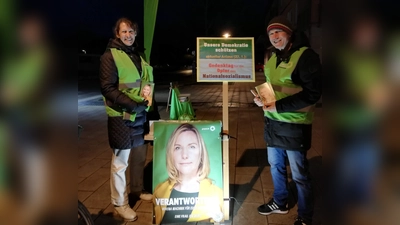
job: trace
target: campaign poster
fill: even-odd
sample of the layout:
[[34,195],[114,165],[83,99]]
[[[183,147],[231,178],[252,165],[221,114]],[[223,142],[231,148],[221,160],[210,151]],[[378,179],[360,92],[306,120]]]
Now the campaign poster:
[[200,221],[207,222],[220,222],[224,219],[223,212],[223,181],[222,144],[220,134],[222,126],[221,121],[159,121],[154,123],[153,167],[153,201],[155,220],[155,224],[179,223]]

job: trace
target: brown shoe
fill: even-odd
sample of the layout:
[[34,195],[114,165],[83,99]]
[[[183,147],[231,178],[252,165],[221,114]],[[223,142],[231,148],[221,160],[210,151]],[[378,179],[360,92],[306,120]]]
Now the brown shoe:
[[130,192],[128,195],[128,196],[130,203],[132,198],[133,201],[133,199],[137,200],[135,202],[140,199],[140,200],[147,201],[152,201],[153,197],[153,195],[152,194],[148,192],[143,190],[143,191],[134,192]]
[[114,206],[114,216],[118,216],[122,218],[126,221],[136,221],[138,218],[135,211],[127,204],[126,205],[120,206]]
[[142,192],[139,196],[140,199],[144,201],[152,201],[153,197],[153,195],[149,193]]

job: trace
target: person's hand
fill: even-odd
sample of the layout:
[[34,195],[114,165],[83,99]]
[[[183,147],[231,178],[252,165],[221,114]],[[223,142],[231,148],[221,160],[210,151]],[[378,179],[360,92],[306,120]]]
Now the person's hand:
[[222,221],[224,217],[223,213],[219,211],[216,211],[212,213],[211,217],[214,221],[218,223]]
[[210,200],[213,201],[212,204],[208,205],[208,211],[207,213],[209,217],[213,220],[218,223],[222,221],[224,217],[224,215],[220,209],[219,206],[218,202],[216,201]]
[[137,105],[133,110],[133,112],[136,112],[138,114],[142,112],[146,109],[147,109],[148,101],[146,100],[140,103],[137,103]]
[[277,112],[275,102],[276,101],[268,103],[267,104],[263,106],[263,110],[266,111],[273,112]]
[[256,105],[260,107],[264,107],[263,106],[262,100],[258,97],[255,97],[253,100]]

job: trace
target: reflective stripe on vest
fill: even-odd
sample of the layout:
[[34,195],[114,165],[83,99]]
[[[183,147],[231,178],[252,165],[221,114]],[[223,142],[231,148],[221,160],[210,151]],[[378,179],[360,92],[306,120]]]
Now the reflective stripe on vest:
[[[272,85],[274,92],[281,92],[286,94],[291,95],[295,94],[301,91],[303,89],[300,87],[285,87],[276,85]],[[298,110],[295,111],[297,112],[310,112],[314,111],[315,105],[312,105],[308,106]]]
[[[266,77],[267,82],[270,82],[274,90],[275,96],[277,100],[293,95],[301,91],[302,87],[293,83],[291,79],[291,76],[297,65],[299,59],[302,54],[308,47],[302,47],[291,55],[290,60],[288,63],[282,62],[276,67],[277,59],[276,54],[273,54],[265,66],[264,72]],[[287,112],[281,113],[264,111],[264,116],[274,120],[292,123],[307,124],[311,124],[313,119],[313,112],[316,105],[312,105],[292,112]]]
[[[153,81],[152,67],[144,61],[144,60],[141,56],[142,76],[141,78],[138,70],[135,65],[127,54],[123,51],[115,48],[110,48],[111,52],[116,65],[118,71],[119,83],[119,90],[126,94],[130,98],[136,102],[142,102],[143,98],[139,96],[140,87],[141,81]],[[107,115],[111,117],[119,116],[123,116],[123,109],[114,107],[112,108],[108,106],[106,102],[104,96],[103,98],[105,103]],[[134,122],[136,115],[132,114],[129,118]]]

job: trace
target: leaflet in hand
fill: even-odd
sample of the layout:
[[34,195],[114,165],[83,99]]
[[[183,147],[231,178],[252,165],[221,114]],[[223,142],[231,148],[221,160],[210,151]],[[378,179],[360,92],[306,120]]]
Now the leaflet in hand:
[[152,82],[142,82],[141,87],[140,93],[140,97],[142,97],[145,102],[147,100],[148,102],[147,106],[152,106],[153,102],[152,100],[153,100],[154,87],[154,83]]
[[258,94],[264,105],[266,105],[269,103],[276,101],[275,94],[271,85],[269,82],[266,82],[262,84],[255,87],[256,90]]

